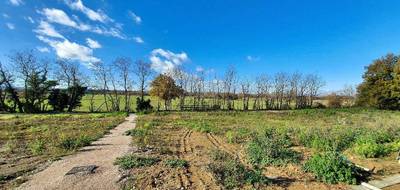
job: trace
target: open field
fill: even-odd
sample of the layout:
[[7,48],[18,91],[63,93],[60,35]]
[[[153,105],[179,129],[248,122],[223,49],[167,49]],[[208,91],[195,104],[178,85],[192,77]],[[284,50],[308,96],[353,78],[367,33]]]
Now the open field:
[[91,142],[101,137],[118,124],[125,120],[126,114],[120,113],[98,113],[96,114],[0,114],[0,121],[0,188],[9,188],[24,182],[25,178],[25,174],[27,174],[41,170],[51,162],[65,155],[74,153],[81,147],[89,145]]
[[[385,175],[400,173],[400,166],[396,160],[396,156],[400,146],[400,112],[359,109],[317,109],[310,110],[250,112],[179,112],[157,113],[139,116],[137,128],[127,133],[133,136],[134,144],[139,147],[137,151],[117,160],[117,163],[131,174],[124,183],[125,187],[135,186],[140,189],[177,189],[182,187],[192,189],[228,189],[239,188],[250,189],[254,188],[261,189],[347,189],[349,184],[355,184],[365,180],[378,179]],[[337,168],[330,170],[325,162],[337,164]],[[360,166],[373,170],[371,174],[361,170]],[[327,170],[339,172],[339,174],[331,174],[327,176]],[[350,164],[343,158],[342,154],[355,164]],[[341,173],[342,168],[345,172]]]

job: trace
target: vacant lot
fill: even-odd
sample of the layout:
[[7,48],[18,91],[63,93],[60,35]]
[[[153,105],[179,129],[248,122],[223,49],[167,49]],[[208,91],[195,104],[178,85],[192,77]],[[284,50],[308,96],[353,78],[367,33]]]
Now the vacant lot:
[[[247,112],[174,112],[153,114],[140,116],[138,120],[137,128],[129,132],[139,149],[131,154],[121,158],[116,161],[121,167],[128,170],[131,174],[124,183],[125,187],[135,186],[141,189],[176,189],[182,187],[193,189],[274,188],[305,189],[346,189],[348,184],[355,184],[361,181],[375,178],[400,172],[400,166],[396,160],[396,154],[400,147],[400,112],[357,109],[323,109],[318,110]],[[374,170],[370,174],[362,170],[360,166]]]
[[0,121],[0,189],[14,186],[24,181],[24,175],[42,169],[50,162],[62,156],[76,152],[81,147],[89,145],[91,142],[101,137],[118,124],[124,120],[127,114],[118,113],[113,114],[0,114]]

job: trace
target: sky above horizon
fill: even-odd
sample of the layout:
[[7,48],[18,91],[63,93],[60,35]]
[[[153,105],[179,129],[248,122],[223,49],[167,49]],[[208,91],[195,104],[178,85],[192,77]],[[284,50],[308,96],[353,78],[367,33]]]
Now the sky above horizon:
[[0,61],[7,65],[7,56],[12,50],[35,49],[40,56],[52,58],[69,58],[81,63],[87,69],[93,62],[102,61],[108,63],[118,56],[128,56],[134,59],[142,59],[151,62],[155,71],[162,72],[177,65],[181,65],[194,71],[201,70],[223,74],[228,66],[234,65],[240,76],[250,78],[263,73],[272,75],[278,72],[295,72],[319,74],[326,82],[325,91],[339,90],[346,84],[354,85],[360,83],[364,68],[374,60],[388,53],[398,54],[400,50],[400,17],[398,13],[400,1],[392,0],[344,0],[330,1],[308,0],[304,1],[286,0],[272,1],[260,0],[246,1],[200,0],[196,1],[174,0],[138,0],[132,1],[112,0],[45,0],[41,1],[25,0],[3,0],[0,4]]

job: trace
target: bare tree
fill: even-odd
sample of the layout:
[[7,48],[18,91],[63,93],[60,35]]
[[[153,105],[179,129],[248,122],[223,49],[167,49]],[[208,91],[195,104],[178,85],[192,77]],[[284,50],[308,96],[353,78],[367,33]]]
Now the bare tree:
[[250,81],[247,79],[242,79],[241,84],[240,82],[241,89],[241,93],[243,106],[243,110],[248,110],[249,108],[250,91]]
[[142,101],[144,100],[145,90],[147,86],[146,81],[147,83],[148,78],[152,75],[151,64],[147,62],[141,61],[143,60],[139,60],[135,62],[135,67],[134,71],[138,79],[140,91],[140,96]]
[[224,84],[224,103],[227,107],[228,110],[230,110],[234,109],[234,97],[235,93],[236,75],[236,71],[234,67],[233,66],[229,66],[225,73]]
[[308,105],[309,107],[313,106],[313,103],[318,94],[320,90],[325,84],[325,83],[320,76],[314,74],[310,74],[309,76],[308,74],[309,96],[308,101],[309,101]]
[[108,75],[107,70],[103,62],[98,62],[94,64],[94,70],[96,74],[96,80],[99,81],[102,91],[103,96],[103,100],[104,102],[97,108],[100,109],[101,109],[102,105],[105,105],[107,111],[110,111],[107,98],[107,94],[109,89],[108,84]]
[[[121,77],[121,81],[124,92],[125,106],[124,110],[127,112],[130,112],[131,108],[130,107],[130,98],[129,87],[131,86],[132,80],[129,74],[131,72],[132,68],[132,62],[130,58],[124,57],[119,57],[114,60],[113,64],[116,68],[118,73]],[[113,84],[114,88],[114,91],[116,91],[116,86],[117,85]]]

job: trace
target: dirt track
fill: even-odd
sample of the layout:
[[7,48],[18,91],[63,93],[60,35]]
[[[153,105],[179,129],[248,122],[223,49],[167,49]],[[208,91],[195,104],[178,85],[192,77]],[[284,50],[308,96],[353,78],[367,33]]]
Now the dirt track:
[[[68,190],[75,189],[79,190],[86,189],[119,189],[117,182],[119,179],[118,167],[113,165],[113,161],[118,157],[123,155],[130,150],[131,136],[124,136],[124,132],[135,127],[135,115],[130,115],[125,122],[119,125],[104,137],[92,143],[92,145],[85,147],[76,154],[62,158],[63,159],[53,163],[46,169],[32,176],[30,180],[20,186],[19,189],[70,189]],[[85,175],[64,175],[75,166],[84,166],[86,165],[94,165],[98,166],[94,173]]]

